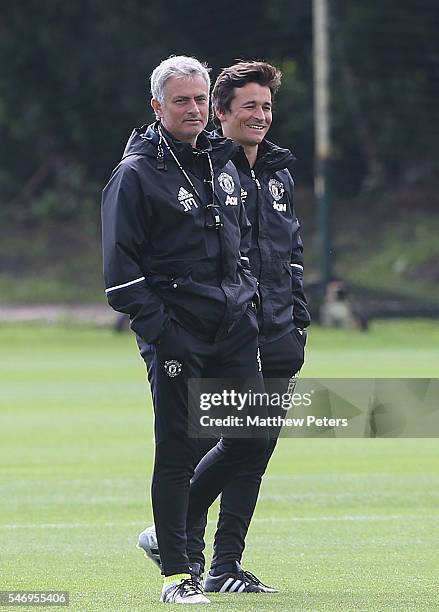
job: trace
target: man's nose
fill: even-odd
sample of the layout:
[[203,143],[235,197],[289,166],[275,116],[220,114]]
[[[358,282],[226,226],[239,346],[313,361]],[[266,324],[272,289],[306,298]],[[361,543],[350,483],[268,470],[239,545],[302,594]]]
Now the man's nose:
[[262,107],[257,107],[254,109],[253,116],[256,118],[262,121],[265,121],[265,115],[263,110]]
[[196,114],[196,115],[200,114],[199,108],[197,103],[194,99],[192,100],[191,100],[189,105],[188,112],[190,112],[192,114]]

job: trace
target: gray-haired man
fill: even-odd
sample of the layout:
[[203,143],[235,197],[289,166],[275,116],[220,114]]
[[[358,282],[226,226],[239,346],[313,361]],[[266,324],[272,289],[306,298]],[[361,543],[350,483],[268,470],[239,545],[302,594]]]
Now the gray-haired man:
[[152,502],[163,573],[165,577],[161,600],[170,603],[209,603],[191,572],[186,549],[186,530],[196,523],[240,467],[266,449],[268,440],[263,437],[244,440],[221,439],[197,466],[200,450],[198,441],[188,437],[188,378],[222,378],[259,379],[257,353],[258,347],[256,314],[251,303],[256,291],[256,281],[248,269],[248,236],[250,228],[240,196],[240,186],[236,169],[229,161],[234,146],[230,140],[211,142],[203,131],[208,120],[210,79],[206,67],[192,57],[176,56],[163,61],[151,75],[152,104],[157,120],[153,125],[135,129],[127,144],[122,160],[113,172],[103,194],[102,208],[104,271],[107,299],[114,309],[128,314],[142,354],[148,355],[150,380],[154,402],[156,450],[152,486]]

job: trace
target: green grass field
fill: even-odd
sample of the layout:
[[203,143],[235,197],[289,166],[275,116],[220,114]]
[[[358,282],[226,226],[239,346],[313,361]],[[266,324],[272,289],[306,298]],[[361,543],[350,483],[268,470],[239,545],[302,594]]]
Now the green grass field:
[[[70,610],[130,612],[164,609],[157,603],[162,581],[152,564],[135,548],[137,534],[151,519],[149,483],[153,450],[151,409],[144,370],[133,337],[85,327],[0,326],[0,590],[70,590]],[[212,595],[212,609],[231,611],[396,611],[439,611],[439,445],[437,439],[282,439],[268,470],[247,543],[244,565],[268,583],[279,585],[281,592],[273,595]],[[360,376],[437,377],[439,360],[439,330],[436,324],[421,322],[374,323],[369,333],[313,330],[308,344],[308,362],[303,375],[349,377]],[[207,540],[209,556],[216,511],[212,508]]]

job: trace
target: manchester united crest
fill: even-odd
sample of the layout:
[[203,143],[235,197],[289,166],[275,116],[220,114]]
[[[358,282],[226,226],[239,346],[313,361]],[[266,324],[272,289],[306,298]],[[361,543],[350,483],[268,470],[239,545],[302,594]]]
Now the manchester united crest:
[[233,193],[235,189],[235,185],[232,177],[228,174],[224,172],[219,175],[218,180],[220,185],[224,192],[228,194],[229,195],[233,194]]
[[275,201],[279,201],[285,193],[285,189],[283,183],[277,180],[272,178],[269,182],[268,187],[269,185],[269,190],[271,194]]
[[164,367],[169,377],[174,377],[178,376],[181,372],[182,368],[182,364],[179,361],[175,360],[169,360],[164,362]]

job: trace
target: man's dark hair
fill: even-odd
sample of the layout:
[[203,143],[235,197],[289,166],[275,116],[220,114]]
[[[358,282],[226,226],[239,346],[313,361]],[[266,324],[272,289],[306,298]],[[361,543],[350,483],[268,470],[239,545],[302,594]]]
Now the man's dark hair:
[[211,94],[212,106],[212,119],[216,126],[221,126],[216,114],[218,111],[225,112],[229,111],[231,103],[234,97],[234,88],[240,88],[244,86],[248,83],[258,83],[259,85],[269,87],[273,97],[281,85],[282,74],[280,70],[265,62],[259,61],[241,61],[231,66],[223,69],[216,81]]

